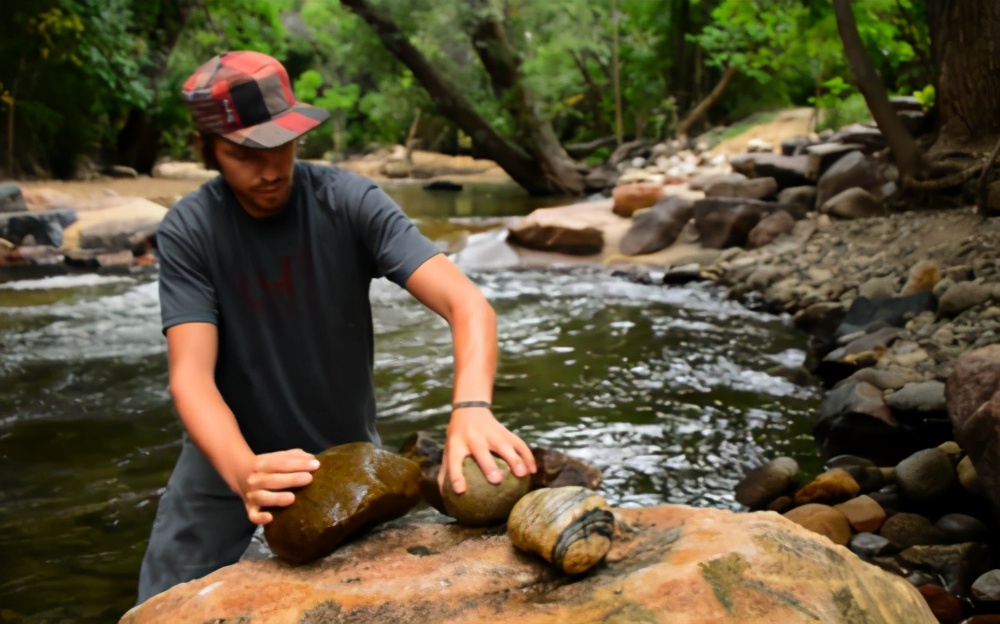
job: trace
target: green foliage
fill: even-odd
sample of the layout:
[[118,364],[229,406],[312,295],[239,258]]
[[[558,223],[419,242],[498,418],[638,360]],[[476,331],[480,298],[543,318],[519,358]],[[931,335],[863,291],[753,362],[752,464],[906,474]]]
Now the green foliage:
[[844,98],[831,99],[826,105],[818,108],[818,115],[816,129],[820,131],[827,129],[837,130],[847,125],[860,122],[871,121],[871,114],[864,98],[860,93],[853,91]]
[[35,2],[17,1],[4,11],[9,15],[0,28],[0,83],[5,84],[16,112],[14,142],[22,169],[49,169],[60,175],[72,174],[77,156],[96,144],[114,140],[116,125],[129,108],[146,106],[152,98],[152,90],[140,73],[147,52],[130,29],[134,22],[130,0],[45,0]]
[[934,107],[936,98],[936,91],[934,85],[928,85],[920,90],[914,91],[912,95],[919,101],[925,111],[932,109]]
[[749,76],[762,84],[769,83],[775,75],[787,70],[796,59],[786,52],[795,45],[802,32],[802,23],[807,13],[806,7],[798,0],[724,0],[711,13],[713,21],[694,37],[709,56],[708,65],[723,68],[734,67],[741,73]]
[[[287,65],[297,98],[330,111],[331,122],[310,134],[302,145],[304,155],[317,156],[333,150],[341,154],[405,141],[415,119],[432,120],[438,111],[419,83],[385,47],[369,26],[335,0],[7,0],[0,28],[0,121],[15,108],[15,147],[20,172],[71,174],[79,155],[112,158],[127,119],[137,110],[159,131],[164,156],[190,158],[190,117],[178,93],[186,76],[220,50],[251,49],[274,55]],[[846,65],[830,2],[821,0],[492,0],[483,8],[502,22],[505,35],[520,60],[520,80],[565,144],[614,134],[613,59],[617,48],[625,135],[659,139],[670,135],[677,122],[713,88],[726,67],[737,67],[738,75],[710,113],[711,121],[724,122],[786,105],[815,105],[824,123],[834,124],[866,115]],[[401,28],[405,35],[499,133],[512,137],[517,126],[511,94],[496,94],[470,40],[478,5],[464,0],[368,0]],[[861,35],[890,93],[913,93],[929,108],[934,99],[926,10],[924,0],[853,0]],[[7,146],[6,124],[0,122],[0,147]],[[177,14],[187,18],[180,31],[171,26]],[[438,118],[433,123],[434,132],[449,121]]]

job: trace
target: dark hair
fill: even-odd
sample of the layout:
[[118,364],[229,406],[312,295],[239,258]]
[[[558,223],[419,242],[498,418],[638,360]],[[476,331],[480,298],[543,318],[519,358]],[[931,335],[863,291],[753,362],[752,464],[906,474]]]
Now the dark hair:
[[208,170],[221,171],[218,161],[215,155],[215,146],[219,136],[214,134],[200,133],[196,137],[196,145],[200,153],[203,166]]

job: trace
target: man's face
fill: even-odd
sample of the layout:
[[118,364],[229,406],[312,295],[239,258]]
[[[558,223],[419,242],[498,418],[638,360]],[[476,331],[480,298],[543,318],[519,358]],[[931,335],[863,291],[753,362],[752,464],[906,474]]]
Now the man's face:
[[223,177],[233,191],[242,206],[251,216],[259,218],[279,214],[284,207],[290,195],[292,173],[295,157],[295,141],[273,148],[258,149],[242,146],[222,139],[215,141],[214,147],[216,159]]

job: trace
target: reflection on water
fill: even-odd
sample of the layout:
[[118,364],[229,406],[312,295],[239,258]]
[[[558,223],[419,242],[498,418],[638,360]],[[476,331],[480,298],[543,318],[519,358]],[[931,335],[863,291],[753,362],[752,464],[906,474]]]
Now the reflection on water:
[[[592,463],[604,470],[603,494],[617,505],[647,505],[670,502],[719,507],[733,507],[731,491],[743,467],[775,454],[790,454],[810,466],[817,462],[804,417],[814,409],[818,394],[768,372],[778,366],[794,366],[802,362],[805,339],[778,321],[746,311],[709,288],[667,288],[635,284],[596,269],[481,273],[473,276],[498,310],[501,349],[495,401],[497,415],[531,444],[555,448]],[[135,578],[158,496],[178,451],[180,427],[170,408],[155,282],[145,278],[75,276],[49,281],[0,283],[0,553],[0,620],[33,622],[114,622],[134,601]],[[381,430],[387,447],[396,448],[412,431],[425,429],[443,439],[450,398],[451,362],[449,328],[394,286],[380,280],[371,289],[377,334],[376,378]]]

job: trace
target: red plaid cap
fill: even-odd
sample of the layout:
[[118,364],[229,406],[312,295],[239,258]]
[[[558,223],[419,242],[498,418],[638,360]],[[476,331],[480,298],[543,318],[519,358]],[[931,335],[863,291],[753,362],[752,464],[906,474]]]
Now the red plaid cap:
[[238,144],[254,148],[271,148],[286,144],[317,126],[330,116],[325,110],[296,101],[285,69],[276,59],[261,53],[249,51],[238,51],[220,54],[198,68],[183,84],[182,95],[192,114],[195,127],[201,132],[220,135]]

